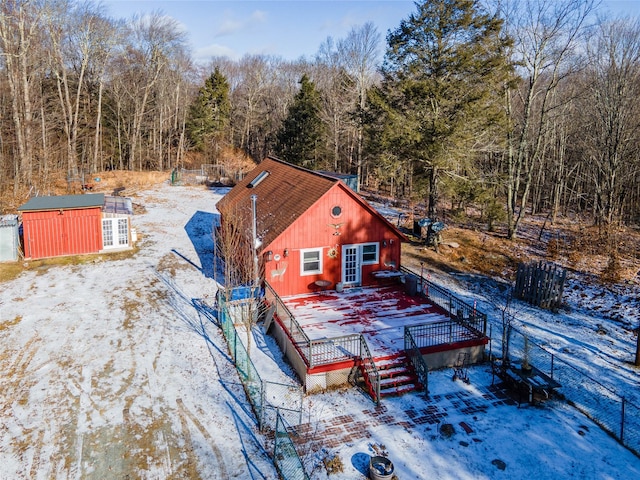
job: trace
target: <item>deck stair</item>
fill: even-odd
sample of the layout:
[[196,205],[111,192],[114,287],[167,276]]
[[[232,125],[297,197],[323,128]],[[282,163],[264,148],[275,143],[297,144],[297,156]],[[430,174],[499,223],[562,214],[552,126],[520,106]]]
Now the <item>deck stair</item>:
[[375,363],[380,376],[380,396],[383,397],[387,396],[400,395],[420,389],[419,381],[408,360],[404,353],[399,353],[391,356],[375,359]]

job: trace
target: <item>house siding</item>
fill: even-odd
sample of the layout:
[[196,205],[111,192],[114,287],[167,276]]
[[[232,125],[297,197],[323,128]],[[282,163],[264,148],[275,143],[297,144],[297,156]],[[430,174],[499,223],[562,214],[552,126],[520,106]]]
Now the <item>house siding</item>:
[[[347,186],[341,183],[337,183],[297,220],[269,245],[263,250],[272,252],[273,260],[265,263],[265,277],[279,295],[284,296],[305,293],[317,289],[314,282],[321,279],[331,282],[330,288],[335,288],[336,283],[340,282],[342,277],[342,245],[379,242],[379,263],[362,266],[362,285],[374,284],[371,271],[390,268],[386,265],[393,261],[399,268],[400,260],[401,238],[396,231],[378,217],[365,208],[348,190]],[[310,275],[300,275],[301,250],[322,248],[323,273]],[[334,206],[341,206],[342,212],[338,218],[331,215]],[[337,257],[333,258],[328,255],[331,248],[336,248]],[[285,257],[285,248],[289,253]],[[387,247],[382,247],[385,240]]]

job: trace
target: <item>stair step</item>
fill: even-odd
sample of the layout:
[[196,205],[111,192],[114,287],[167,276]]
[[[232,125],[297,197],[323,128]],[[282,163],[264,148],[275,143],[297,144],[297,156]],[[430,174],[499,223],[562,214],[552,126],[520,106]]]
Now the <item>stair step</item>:
[[377,369],[381,379],[382,378],[388,378],[395,377],[403,375],[411,375],[411,372],[403,365],[399,365],[383,369]]
[[418,390],[417,389],[416,385],[412,384],[407,384],[391,389],[380,390],[380,397],[398,396]]
[[385,389],[394,388],[398,386],[410,384],[414,384],[415,386],[416,381],[416,377],[409,375],[402,375],[397,377],[385,378],[380,378],[380,390]]

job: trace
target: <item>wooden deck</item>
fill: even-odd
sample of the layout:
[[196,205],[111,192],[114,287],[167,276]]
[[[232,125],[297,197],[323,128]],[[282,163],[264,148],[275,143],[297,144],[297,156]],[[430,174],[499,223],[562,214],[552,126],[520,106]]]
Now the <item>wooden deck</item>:
[[446,313],[421,296],[410,296],[406,294],[402,285],[391,285],[382,287],[361,287],[346,289],[342,292],[328,291],[285,297],[281,298],[308,337],[312,340],[337,337],[353,334],[363,334],[374,358],[378,359],[395,355],[404,349],[404,327],[447,320]]

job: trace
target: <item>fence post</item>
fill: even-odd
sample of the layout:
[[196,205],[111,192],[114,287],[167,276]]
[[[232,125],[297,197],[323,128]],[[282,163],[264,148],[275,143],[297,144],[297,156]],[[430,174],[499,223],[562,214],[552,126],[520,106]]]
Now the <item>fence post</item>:
[[624,434],[625,414],[625,407],[626,399],[623,395],[622,400],[621,420],[620,437],[620,441],[624,446]]
[[260,430],[263,431],[265,423],[265,410],[266,412],[265,403],[265,393],[266,389],[265,386],[265,382],[261,379],[260,386],[261,390],[260,395],[260,417],[261,415],[260,424]]

